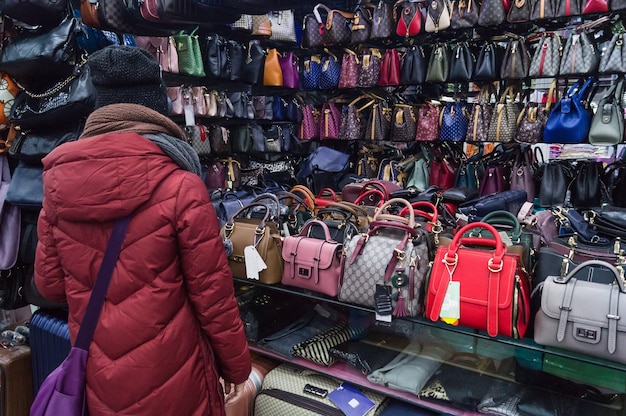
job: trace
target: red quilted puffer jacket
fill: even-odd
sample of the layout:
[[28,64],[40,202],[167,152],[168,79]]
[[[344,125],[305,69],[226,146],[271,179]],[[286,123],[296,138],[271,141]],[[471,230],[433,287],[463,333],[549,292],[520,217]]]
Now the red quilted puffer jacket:
[[44,159],[44,206],[39,219],[35,283],[44,296],[55,301],[67,301],[69,308],[69,326],[71,338],[74,342],[115,219],[133,213],[90,350],[87,366],[88,402],[90,415],[223,415],[225,399],[217,377],[236,383],[245,382],[250,372],[250,357],[234,294],[233,283],[219,231],[218,221],[201,177],[180,168],[154,143],[135,133],[106,133],[101,135],[62,145]]

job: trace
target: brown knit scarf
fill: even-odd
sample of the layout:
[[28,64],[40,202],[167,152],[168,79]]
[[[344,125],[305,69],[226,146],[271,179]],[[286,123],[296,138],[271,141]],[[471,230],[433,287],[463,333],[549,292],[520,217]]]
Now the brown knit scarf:
[[184,134],[180,128],[169,118],[147,107],[138,104],[122,103],[105,106],[97,109],[89,115],[84,129],[80,138],[86,138],[112,132],[118,133],[127,132],[133,132],[142,135],[164,133],[184,140]]

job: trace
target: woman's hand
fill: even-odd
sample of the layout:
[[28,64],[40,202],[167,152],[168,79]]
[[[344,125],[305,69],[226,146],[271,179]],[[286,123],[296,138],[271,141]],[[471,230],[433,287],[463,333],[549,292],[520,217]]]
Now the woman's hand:
[[225,399],[225,403],[228,403],[232,401],[236,401],[243,393],[245,385],[245,382],[240,384],[236,384],[228,382],[224,382],[224,390],[226,395]]

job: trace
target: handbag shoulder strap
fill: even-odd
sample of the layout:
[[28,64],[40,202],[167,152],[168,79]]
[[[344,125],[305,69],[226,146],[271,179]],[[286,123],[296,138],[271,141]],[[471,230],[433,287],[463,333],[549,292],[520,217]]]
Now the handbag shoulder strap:
[[112,233],[110,238],[93,288],[90,297],[77,337],[74,347],[87,350],[92,340],[112,275],[115,265],[117,261],[131,216],[127,216],[119,219],[115,222]]

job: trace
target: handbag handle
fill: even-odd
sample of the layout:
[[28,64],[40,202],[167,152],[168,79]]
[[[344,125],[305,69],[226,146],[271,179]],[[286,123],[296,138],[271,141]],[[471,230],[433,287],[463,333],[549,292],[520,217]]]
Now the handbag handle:
[[234,224],[234,219],[237,218],[244,213],[255,207],[260,207],[264,208],[265,213],[263,218],[260,223],[257,227],[257,230],[262,230],[265,228],[266,224],[269,219],[270,212],[270,208],[266,204],[258,202],[254,202],[256,203],[251,203],[244,206],[236,211],[232,216],[228,223],[224,226],[227,231],[232,231]]
[[[306,207],[306,210],[312,213],[314,209],[313,202],[303,198],[296,194],[288,191],[279,191],[275,194],[278,197],[279,201],[284,200],[291,199],[300,206]],[[285,204],[288,205],[290,204]]]
[[458,258],[457,252],[460,246],[464,234],[470,232],[474,229],[479,228],[483,228],[490,232],[495,242],[495,250],[492,257],[489,261],[488,268],[493,272],[499,271],[503,265],[502,259],[505,253],[505,247],[500,236],[495,228],[490,224],[483,222],[477,222],[473,223],[469,223],[456,232],[453,239],[448,247],[448,250],[444,256],[443,260],[446,265],[450,266],[454,266],[457,264]]
[[[410,204],[413,208],[415,216],[419,216],[425,218],[429,222],[436,224],[438,221],[438,213],[437,209],[434,204],[426,201],[417,201]],[[409,214],[409,209],[404,206],[398,215],[403,217]],[[427,208],[429,211],[424,211],[419,208]]]
[[368,206],[374,206],[379,205],[385,200],[385,196],[381,190],[375,189],[369,189],[364,192],[361,192],[357,198],[354,202],[357,205],[366,205],[365,202],[366,200],[373,203],[375,201],[374,197],[378,197],[378,202]]
[[325,242],[334,244],[338,244],[336,241],[332,240],[328,227],[323,221],[316,219],[311,219],[307,221],[301,230],[299,235],[302,237],[308,236],[309,229],[315,225],[320,227],[324,230]]
[[[346,210],[352,214],[356,219],[359,227],[366,227],[369,223],[370,219],[370,215],[365,209],[358,205],[354,203],[346,201],[342,201],[332,202],[332,201],[327,204],[327,208],[335,207]],[[361,219],[366,218],[366,224],[361,224]]]
[[320,25],[324,25],[325,21],[323,20],[319,9],[323,9],[326,11],[327,15],[327,20],[331,13],[331,9],[325,5],[321,3],[319,3],[313,8],[313,12],[315,17],[317,21]]
[[308,206],[311,207],[312,212],[315,208],[315,196],[311,190],[307,187],[303,185],[296,185],[291,188],[290,192],[294,194],[298,194],[299,193],[303,195]]
[[395,204],[403,205],[408,211],[409,218],[407,224],[409,227],[414,228],[415,226],[415,215],[413,207],[409,201],[405,199],[401,198],[392,198],[384,203],[377,209],[375,214],[373,218],[373,223],[380,219],[388,221],[391,220],[397,220],[398,218],[407,219],[398,215],[388,215],[387,209]]
[[558,276],[552,276],[555,283],[565,284],[582,269],[586,267],[593,266],[600,266],[609,269],[614,275],[614,280],[617,284],[621,292],[626,292],[626,289],[623,282],[619,272],[617,268],[610,263],[605,261],[599,260],[588,260],[581,263],[577,266],[564,277]]
[[521,233],[521,225],[519,221],[515,215],[508,211],[500,210],[496,210],[498,211],[493,211],[484,216],[481,221],[487,223],[491,225],[500,225],[511,226],[513,229],[511,238],[513,243],[517,243],[520,241]]
[[[334,190],[330,188],[324,188],[322,189],[321,189],[316,198],[317,199],[322,199],[335,202],[339,200]],[[328,198],[326,197],[330,197],[330,199]]]

